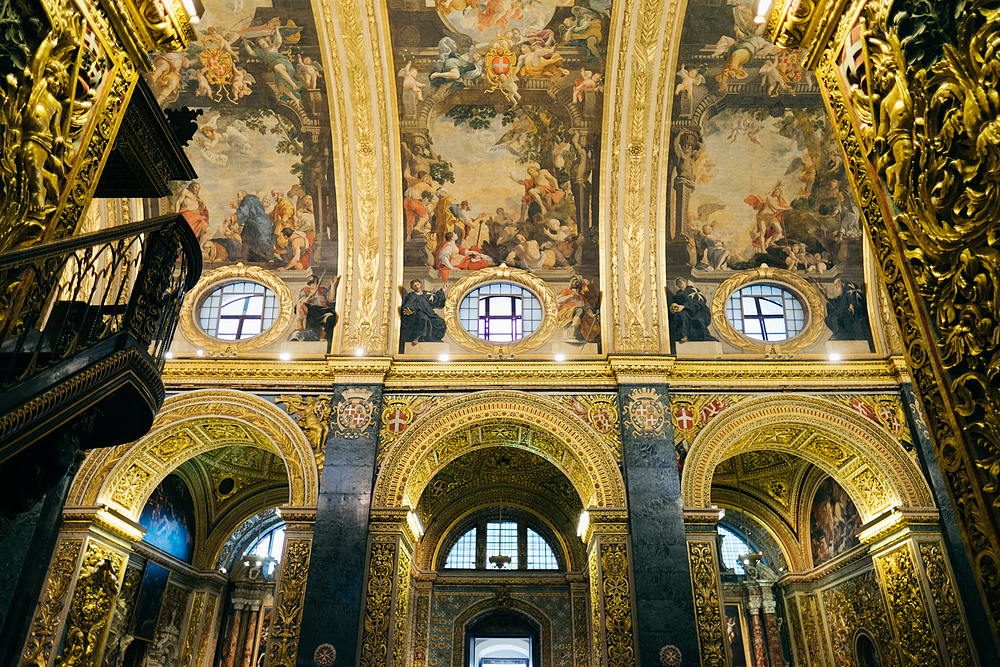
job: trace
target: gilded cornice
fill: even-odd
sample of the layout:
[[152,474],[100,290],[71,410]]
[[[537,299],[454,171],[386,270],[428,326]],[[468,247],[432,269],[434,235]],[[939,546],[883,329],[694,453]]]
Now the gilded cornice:
[[333,384],[360,383],[383,384],[392,391],[421,390],[469,390],[513,386],[536,389],[573,387],[578,390],[612,390],[622,384],[668,384],[674,390],[726,391],[755,390],[892,390],[911,379],[897,358],[830,363],[825,361],[781,361],[749,359],[720,361],[683,361],[667,356],[611,356],[606,360],[557,362],[537,360],[471,360],[450,362],[398,361],[388,357],[349,357],[332,356],[322,359],[287,362],[265,359],[168,360],[162,376],[169,390],[214,387],[260,390],[327,389]]

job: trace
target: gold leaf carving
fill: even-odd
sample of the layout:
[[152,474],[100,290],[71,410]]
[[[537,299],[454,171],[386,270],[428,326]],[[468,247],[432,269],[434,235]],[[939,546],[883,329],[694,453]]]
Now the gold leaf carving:
[[691,580],[694,597],[696,627],[701,654],[701,664],[712,667],[722,667],[728,663],[723,643],[722,609],[719,597],[719,568],[716,559],[714,542],[688,540],[687,546]]
[[49,572],[44,593],[31,628],[31,632],[23,655],[22,666],[33,665],[37,667],[46,667],[50,656],[55,647],[55,634],[60,621],[70,583],[82,545],[82,540],[62,538],[59,543],[54,560]]
[[268,665],[275,667],[294,667],[297,655],[305,591],[311,551],[311,538],[290,539],[286,542],[278,591],[275,596],[274,621],[271,632],[268,653]]

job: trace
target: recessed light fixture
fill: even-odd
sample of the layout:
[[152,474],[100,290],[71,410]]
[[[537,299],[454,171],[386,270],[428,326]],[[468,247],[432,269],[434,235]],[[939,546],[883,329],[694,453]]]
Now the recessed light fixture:
[[205,353],[203,349],[201,348],[199,348],[196,353],[198,357],[203,357]]
[[837,353],[830,353],[828,356],[829,361],[834,362],[840,361],[841,359],[841,355]]
[[447,362],[451,359],[450,358],[449,354],[445,353],[443,353],[439,355],[438,360],[442,362]]
[[168,350],[164,355],[166,359],[171,359],[174,357],[173,356],[172,352]]
[[365,350],[363,347],[359,347],[355,349],[355,356],[356,356],[360,357],[365,355]]
[[282,352],[279,356],[280,360],[285,361],[286,361],[290,360],[291,356],[289,352]]
[[565,354],[559,353],[557,354],[556,354],[554,358],[556,362],[561,362],[565,361]]

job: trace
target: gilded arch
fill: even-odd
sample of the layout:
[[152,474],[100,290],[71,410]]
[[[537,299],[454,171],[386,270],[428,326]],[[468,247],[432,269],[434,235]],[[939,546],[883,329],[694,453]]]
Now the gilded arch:
[[540,632],[540,643],[541,667],[552,667],[551,622],[547,615],[537,607],[527,602],[511,597],[501,598],[498,593],[497,597],[481,601],[472,605],[462,612],[454,621],[452,635],[456,640],[453,645],[452,662],[452,667],[460,667],[464,662],[464,653],[467,633],[466,629],[473,623],[489,613],[502,609],[514,610],[534,622],[538,624]]
[[925,480],[900,444],[882,428],[842,405],[817,397],[780,395],[756,398],[737,405],[716,418],[695,439],[686,459],[681,481],[681,491],[685,507],[706,508],[711,505],[711,485],[714,470],[722,460],[739,453],[765,449],[790,453],[809,461],[832,476],[851,495],[864,521],[871,520],[885,510],[898,505],[909,507],[933,507],[933,500]]
[[251,446],[273,451],[282,457],[289,475],[289,504],[295,506],[315,506],[318,490],[318,474],[313,451],[299,428],[283,410],[262,398],[238,391],[215,389],[190,392],[167,399],[148,434],[140,440],[113,448],[94,450],[85,460],[70,490],[67,507],[106,504],[119,508],[132,519],[137,519],[147,498],[159,482],[182,463],[204,452],[231,445]]
[[374,503],[376,507],[415,507],[425,487],[436,473],[461,455],[479,449],[497,446],[512,446],[530,451],[547,460],[567,476],[579,494],[584,507],[625,508],[624,483],[615,461],[599,436],[565,408],[552,400],[520,392],[504,391],[470,394],[442,404],[407,430],[389,452],[378,473]]

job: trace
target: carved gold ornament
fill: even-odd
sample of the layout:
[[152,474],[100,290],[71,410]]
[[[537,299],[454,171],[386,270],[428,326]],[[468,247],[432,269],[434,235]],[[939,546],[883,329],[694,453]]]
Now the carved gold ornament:
[[322,467],[324,459],[326,442],[329,431],[329,422],[332,397],[326,396],[279,395],[274,402],[284,405],[288,414],[294,416],[298,424],[315,452],[317,465]]
[[[555,296],[549,286],[534,274],[502,264],[497,267],[488,267],[472,273],[459,281],[449,289],[443,313],[448,331],[459,344],[474,351],[486,353],[496,353],[502,348],[505,355],[535,348],[547,341],[555,330],[557,309]],[[475,288],[494,282],[505,282],[515,284],[527,289],[538,299],[542,306],[542,319],[537,328],[533,333],[519,340],[509,343],[493,343],[479,338],[466,330],[458,317],[458,308],[465,296]]]
[[[733,275],[718,287],[712,301],[712,322],[721,336],[733,346],[755,352],[764,353],[768,352],[783,353],[793,352],[810,347],[815,344],[823,333],[826,308],[824,300],[809,282],[790,271],[763,266]],[[731,295],[739,289],[758,283],[771,284],[789,290],[807,309],[805,325],[801,332],[795,337],[780,341],[762,341],[751,338],[737,331],[728,318],[726,306]]]
[[[184,300],[180,316],[180,325],[185,336],[192,344],[210,351],[240,353],[264,347],[282,338],[293,319],[295,306],[287,285],[272,272],[255,266],[247,266],[240,263],[233,266],[227,266],[205,273]],[[199,320],[199,312],[204,301],[210,293],[227,284],[242,281],[257,283],[269,289],[275,296],[278,302],[278,314],[273,324],[260,334],[248,339],[229,341],[210,336],[202,329]]]

